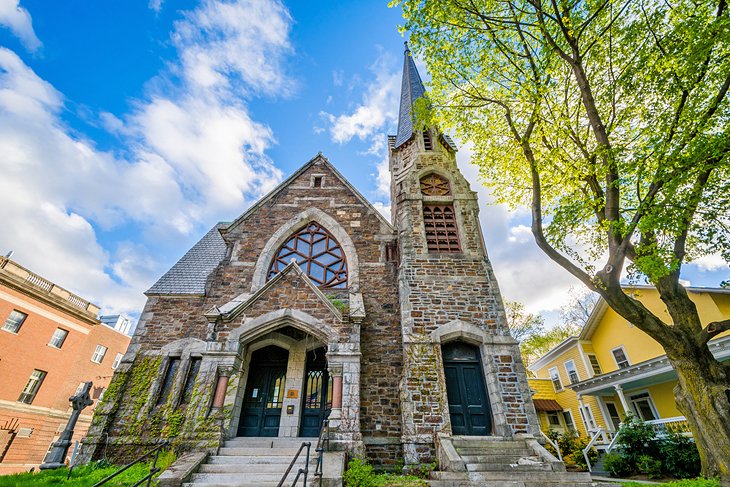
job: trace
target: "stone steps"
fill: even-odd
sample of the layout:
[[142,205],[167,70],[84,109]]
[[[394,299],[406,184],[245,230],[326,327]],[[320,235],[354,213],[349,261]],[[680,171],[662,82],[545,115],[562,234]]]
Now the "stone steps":
[[459,437],[452,440],[452,444],[463,462],[466,472],[431,472],[430,485],[434,487],[591,487],[593,483],[589,474],[560,471],[553,463],[542,461],[538,453],[530,447],[526,441],[484,437],[474,438]]
[[[308,483],[313,483],[317,457],[315,450],[317,438],[236,438],[227,441],[217,454],[209,457],[191,477],[190,481],[182,485],[190,487],[236,486],[241,487],[276,487],[303,442],[311,442]],[[303,450],[287,477],[287,485],[292,483],[300,468],[304,468],[307,450]]]

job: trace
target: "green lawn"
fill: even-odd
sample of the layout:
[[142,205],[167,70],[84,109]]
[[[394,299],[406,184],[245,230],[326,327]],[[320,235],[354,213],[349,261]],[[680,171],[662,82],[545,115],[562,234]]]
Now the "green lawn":
[[[663,483],[661,487],[720,487],[719,481],[712,479],[703,479],[700,478],[696,479],[689,479],[673,481],[667,483]],[[635,482],[627,482],[622,484],[623,487],[647,487],[647,485]]]
[[[96,462],[74,468],[69,479],[67,479],[68,469],[62,468],[37,472],[0,476],[0,487],[24,487],[30,485],[34,487],[55,486],[69,486],[90,487],[114,472],[121,467],[103,462]],[[125,487],[133,484],[149,473],[150,463],[135,465],[104,485],[112,487]],[[173,453],[161,453],[157,465],[163,472],[175,459]]]

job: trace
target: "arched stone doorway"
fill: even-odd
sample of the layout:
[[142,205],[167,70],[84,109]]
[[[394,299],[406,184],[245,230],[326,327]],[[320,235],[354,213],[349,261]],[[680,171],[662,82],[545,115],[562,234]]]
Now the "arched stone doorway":
[[490,435],[492,431],[492,418],[491,409],[487,393],[479,347],[462,342],[456,341],[442,345],[442,353],[452,431],[456,435],[470,435],[483,436]]

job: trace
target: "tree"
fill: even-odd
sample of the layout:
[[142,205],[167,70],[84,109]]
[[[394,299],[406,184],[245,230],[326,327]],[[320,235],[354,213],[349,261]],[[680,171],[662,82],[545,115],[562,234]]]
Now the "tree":
[[575,288],[571,287],[568,293],[570,297],[569,302],[561,308],[561,316],[563,324],[575,326],[580,330],[587,322],[592,312],[599,300],[599,296],[595,293],[588,291],[581,291]]
[[[683,263],[703,255],[718,253],[730,261],[730,111],[727,94],[730,84],[730,20],[726,0],[393,0],[402,7],[413,48],[424,57],[432,76],[430,99],[416,106],[420,121],[454,130],[457,136],[474,143],[473,159],[499,201],[531,208],[533,238],[545,253],[600,296],[618,313],[662,345],[678,376],[675,400],[691,426],[701,457],[704,476],[720,476],[724,485],[730,485],[730,365],[717,361],[708,348],[707,341],[730,328],[730,319],[703,325],[679,278]],[[644,280],[655,286],[672,319],[665,322],[620,288],[624,269],[633,280]]]
[[529,337],[542,332],[544,325],[544,319],[539,315],[528,313],[525,308],[524,304],[514,301],[504,301],[507,321],[512,337],[521,342]]

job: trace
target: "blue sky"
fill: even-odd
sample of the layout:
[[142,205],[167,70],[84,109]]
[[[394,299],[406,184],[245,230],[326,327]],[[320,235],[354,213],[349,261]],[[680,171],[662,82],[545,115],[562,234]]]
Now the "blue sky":
[[[143,292],[216,222],[233,220],[253,202],[321,150],[379,210],[388,211],[385,135],[395,131],[404,39],[397,29],[401,11],[387,8],[387,2],[232,0],[121,2],[108,0],[52,2],[37,0],[0,0],[0,205],[4,225],[0,237],[0,253],[14,252],[15,261],[101,305],[104,311],[137,314],[144,304]],[[477,169],[468,164],[469,147],[459,151],[460,166],[483,202],[482,226],[504,297],[524,302],[530,311],[543,313],[552,321],[575,281],[540,253],[529,235],[528,214],[488,205],[488,195],[477,180]],[[711,286],[728,277],[727,264],[714,256],[686,268],[685,277],[693,285]]]

